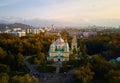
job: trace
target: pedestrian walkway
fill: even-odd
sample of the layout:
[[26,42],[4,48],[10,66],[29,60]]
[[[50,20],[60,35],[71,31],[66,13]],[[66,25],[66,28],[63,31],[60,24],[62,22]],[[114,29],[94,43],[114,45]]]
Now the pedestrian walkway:
[[62,62],[58,61],[59,62],[55,62],[56,69],[56,73],[59,73],[60,71],[60,67],[62,67]]
[[37,71],[37,67],[39,67],[37,65],[33,65],[28,62],[27,59],[31,57],[27,57],[24,61],[24,63],[30,71],[30,75],[33,76],[33,75],[38,78],[40,83],[76,83],[72,76],[72,74],[66,73],[59,73],[60,71],[60,67],[62,67],[62,62],[59,62],[59,61],[54,64],[53,66],[57,67],[56,68],[56,72],[54,73],[41,73]]
[[[62,74],[58,73],[60,74],[44,74],[45,78],[46,79],[40,79],[40,82],[43,83],[75,83],[75,80],[74,82],[73,78],[71,74]],[[50,76],[52,77],[49,77]]]

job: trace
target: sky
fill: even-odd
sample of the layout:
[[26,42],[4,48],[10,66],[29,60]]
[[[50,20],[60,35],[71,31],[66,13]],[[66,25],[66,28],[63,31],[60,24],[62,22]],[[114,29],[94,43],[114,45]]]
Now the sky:
[[29,20],[34,19],[57,21],[65,23],[67,22],[71,24],[78,25],[92,24],[97,25],[113,26],[117,26],[120,25],[120,0],[0,0],[0,20],[5,20],[5,19],[9,20],[13,20],[15,21],[19,19],[25,19]]

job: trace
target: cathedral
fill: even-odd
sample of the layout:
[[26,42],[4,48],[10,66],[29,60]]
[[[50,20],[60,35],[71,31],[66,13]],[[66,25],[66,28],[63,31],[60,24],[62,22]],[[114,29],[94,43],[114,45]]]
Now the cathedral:
[[58,61],[69,61],[69,56],[73,49],[77,49],[77,45],[76,36],[75,34],[72,40],[71,46],[71,50],[67,41],[68,40],[63,40],[60,34],[58,34],[58,38],[55,42],[54,40],[50,46],[49,53],[47,57],[47,60],[50,61],[51,61],[51,60],[55,62]]

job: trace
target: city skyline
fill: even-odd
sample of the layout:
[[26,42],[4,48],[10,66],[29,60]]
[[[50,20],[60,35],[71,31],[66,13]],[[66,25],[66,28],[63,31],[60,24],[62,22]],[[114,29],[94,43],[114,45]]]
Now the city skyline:
[[19,20],[35,20],[33,19],[41,20],[45,20],[45,22],[47,21],[62,22],[63,24],[70,25],[88,25],[92,24],[96,25],[115,26],[119,26],[120,18],[120,13],[119,8],[120,10],[120,4],[119,6],[120,1],[118,0],[82,0],[10,0],[12,1],[6,0],[1,0],[0,3],[0,20],[7,20],[11,22],[17,22]]

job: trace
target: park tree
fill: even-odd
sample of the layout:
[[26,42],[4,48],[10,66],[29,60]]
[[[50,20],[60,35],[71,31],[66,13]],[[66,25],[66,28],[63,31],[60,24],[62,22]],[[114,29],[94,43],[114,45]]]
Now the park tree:
[[81,51],[83,56],[86,56],[87,55],[87,51],[86,46],[84,43],[81,48],[82,48]]
[[37,54],[41,51],[42,47],[42,45],[40,41],[38,39],[35,44],[35,49],[34,47],[35,51],[36,55]]
[[23,67],[24,63],[24,56],[20,53],[18,53],[17,58],[18,68]]
[[85,42],[86,46],[87,54],[91,55],[103,53],[101,52],[104,51],[104,47],[105,49],[104,44],[101,40],[97,39],[90,39],[86,41]]
[[41,53],[37,55],[37,56],[40,61],[40,63],[45,63],[46,62],[46,58],[45,54],[41,52]]
[[93,55],[90,62],[92,65],[92,69],[91,67],[92,71],[96,72],[95,73],[95,78],[100,81],[104,81],[104,77],[105,79],[104,75],[108,73],[111,68],[112,70],[112,65],[107,61],[100,55]]
[[1,61],[5,58],[7,54],[5,50],[3,50],[0,46],[0,61],[3,62]]
[[23,45],[20,41],[19,47],[18,45],[17,49],[19,53],[23,53],[24,48],[23,50]]
[[76,79],[77,79],[78,83],[92,83],[93,78],[94,74],[94,72],[92,72],[90,66],[92,65],[88,64],[87,65],[80,68],[81,69],[76,70],[74,74]]
[[4,63],[8,65],[13,69],[15,69],[15,68],[17,64],[16,63],[15,56],[11,53],[7,54],[7,55],[5,59]]
[[105,75],[106,83],[120,83],[120,70],[112,70],[112,69]]
[[69,34],[66,29],[62,29],[60,33],[62,35],[63,39],[67,39],[69,36]]
[[0,73],[0,83],[9,83],[9,77],[7,73]]
[[10,67],[9,66],[4,64],[0,64],[0,73],[10,73]]
[[23,76],[15,76],[12,78],[12,82],[10,83],[39,83],[39,80],[37,78],[33,77],[31,77],[31,76],[27,74]]
[[76,54],[74,53],[70,53],[69,58],[70,61],[74,61],[76,56]]
[[35,56],[33,63],[39,65],[40,64],[40,60],[36,57]]

